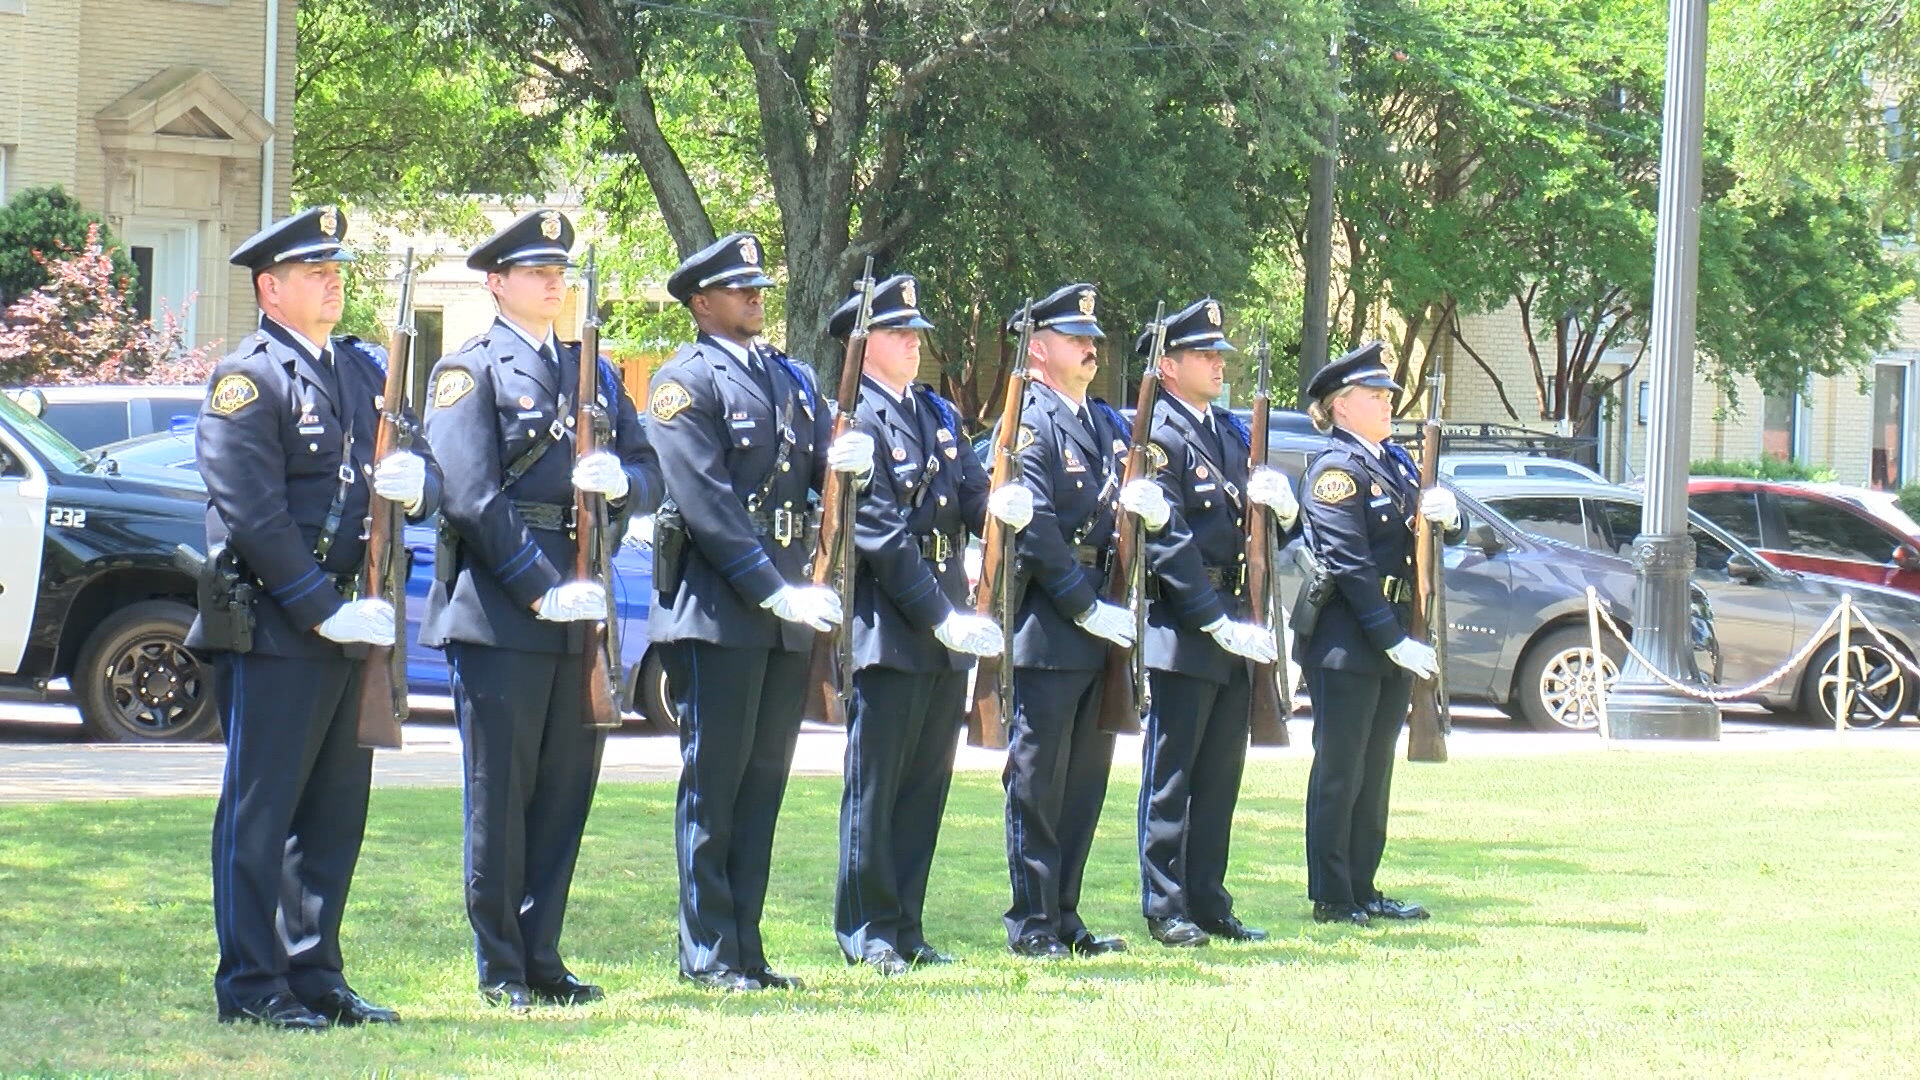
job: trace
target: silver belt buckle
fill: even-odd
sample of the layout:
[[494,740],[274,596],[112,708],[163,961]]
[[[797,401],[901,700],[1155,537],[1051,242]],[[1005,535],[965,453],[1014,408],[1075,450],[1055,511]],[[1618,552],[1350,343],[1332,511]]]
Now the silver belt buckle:
[[356,473],[350,461],[343,461],[339,468],[337,476],[341,484],[350,486],[356,482]]
[[772,513],[772,535],[776,542],[782,546],[786,546],[793,541],[793,527],[795,515],[791,510],[783,507],[775,509]]

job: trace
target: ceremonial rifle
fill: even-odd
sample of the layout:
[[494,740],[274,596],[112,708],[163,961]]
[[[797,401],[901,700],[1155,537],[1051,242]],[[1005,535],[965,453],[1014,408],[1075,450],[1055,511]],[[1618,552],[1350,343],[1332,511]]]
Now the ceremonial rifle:
[[[396,636],[394,646],[367,646],[361,663],[362,675],[357,706],[357,742],[365,748],[399,749],[402,744],[402,723],[408,716],[405,652],[407,554],[404,541],[405,507],[370,492],[365,536],[366,558],[358,590],[362,598],[387,600],[393,607]],[[400,285],[399,309],[390,342],[382,396],[376,404],[379,411],[373,459],[377,463],[411,443],[414,432],[406,414],[407,380],[415,336],[413,316],[414,250],[407,248]]]
[[[575,463],[614,443],[612,422],[614,403],[601,406],[598,391],[600,326],[597,267],[594,249],[590,246],[584,268],[585,310],[576,384]],[[604,621],[584,624],[586,662],[583,667],[585,724],[592,729],[618,728],[622,721],[615,674],[620,664],[617,616]],[[607,501],[601,494],[575,489],[575,532],[577,538],[574,579],[595,581],[605,589],[610,616],[616,615],[612,555],[619,541],[609,536],[610,526]]]
[[[1144,593],[1145,567],[1145,527],[1138,515],[1116,509],[1114,545],[1105,593],[1108,602],[1131,610],[1135,618],[1135,646],[1128,648],[1110,644],[1103,674],[1103,687],[1098,729],[1109,734],[1135,734],[1141,730],[1141,717],[1148,701],[1144,647],[1147,602]],[[1151,343],[1137,398],[1121,486],[1150,476],[1149,442],[1153,411],[1159,390],[1158,362],[1165,348],[1164,302],[1160,302],[1148,331]]]
[[[1254,665],[1251,689],[1250,742],[1256,746],[1290,746],[1287,720],[1292,712],[1292,670],[1288,660],[1285,611],[1280,599],[1277,574],[1273,573],[1276,547],[1267,507],[1247,502],[1246,582],[1256,621],[1274,633],[1279,653],[1276,663]],[[1261,329],[1255,352],[1257,376],[1252,407],[1249,472],[1267,465],[1270,412],[1270,346],[1265,328]]]
[[[1451,725],[1446,688],[1446,629],[1442,530],[1416,511],[1415,542],[1415,591],[1410,636],[1423,642],[1430,638],[1436,654],[1436,672],[1432,680],[1415,680],[1410,712],[1408,754],[1409,761],[1442,762],[1447,760],[1446,734]],[[1441,376],[1427,378],[1427,415],[1422,426],[1419,477],[1422,494],[1436,486],[1441,438]]]
[[[1016,563],[1014,530],[988,514],[984,525],[981,567],[974,597],[975,613],[996,619],[1002,633],[1002,653],[977,659],[972,699],[968,715],[968,744],[997,750],[1007,746],[1006,722],[1011,710],[1013,635],[1019,600],[1015,579]],[[1017,336],[1013,366],[1008,377],[1002,413],[992,441],[993,449],[989,491],[1020,480],[1020,464],[1016,455],[1016,437],[1020,427],[1029,376],[1029,350],[1032,340],[1031,297],[1024,302],[1016,328]]]

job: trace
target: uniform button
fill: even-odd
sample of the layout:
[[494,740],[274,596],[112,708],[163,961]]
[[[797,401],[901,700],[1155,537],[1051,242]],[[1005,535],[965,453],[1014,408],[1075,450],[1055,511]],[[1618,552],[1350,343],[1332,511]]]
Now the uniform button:
[[309,448],[310,452],[317,452],[318,448],[318,443],[310,443]]
[[1211,500],[1204,500],[1203,503],[1203,509],[1210,509],[1212,504],[1211,505]]
[[1076,489],[1084,488],[1084,483],[1080,481],[1076,481],[1075,484]]
[[948,502],[947,496],[941,495],[937,497],[937,506],[946,506]]
[[1389,521],[1390,519],[1388,515],[1382,514],[1380,519],[1383,523]]
[[750,446],[750,440],[745,438],[741,439],[740,444],[742,447],[746,447]]
[[529,428],[526,435],[530,438],[537,438],[537,431],[533,428]]
[[783,472],[791,472],[791,464],[788,462],[782,462],[779,469]]
[[1236,527],[1240,528],[1244,528],[1245,526],[1244,518],[1236,518]]

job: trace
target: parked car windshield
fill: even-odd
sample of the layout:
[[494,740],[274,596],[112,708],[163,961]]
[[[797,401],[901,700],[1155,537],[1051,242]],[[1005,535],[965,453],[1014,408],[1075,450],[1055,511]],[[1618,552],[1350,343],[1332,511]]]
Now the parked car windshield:
[[37,450],[63,471],[78,471],[88,468],[91,458],[44,421],[28,412],[7,395],[0,395],[0,415],[4,415],[9,425],[31,444]]

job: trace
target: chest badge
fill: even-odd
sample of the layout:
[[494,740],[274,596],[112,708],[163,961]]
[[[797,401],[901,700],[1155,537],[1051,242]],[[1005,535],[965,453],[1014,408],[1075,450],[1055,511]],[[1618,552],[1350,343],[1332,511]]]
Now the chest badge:
[[892,449],[892,458],[897,462],[906,460],[907,456],[906,451],[901,447],[897,446]]
[[1383,494],[1383,490],[1378,483],[1373,483],[1370,488],[1370,495],[1377,498]]
[[1194,470],[1194,474],[1198,479],[1205,480],[1209,475],[1207,467],[1203,465],[1197,465]]
[[529,396],[523,395],[518,398],[518,403],[521,409],[526,410],[531,410],[534,406],[534,400]]
[[1312,494],[1316,501],[1327,504],[1337,504],[1357,494],[1357,486],[1352,476],[1343,470],[1331,469],[1317,477],[1312,490]]

